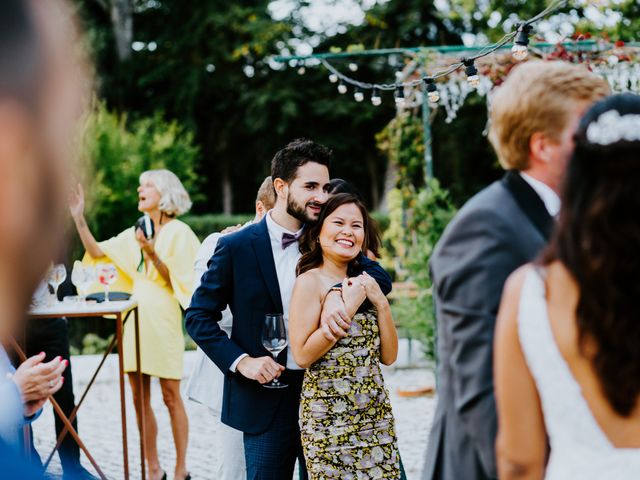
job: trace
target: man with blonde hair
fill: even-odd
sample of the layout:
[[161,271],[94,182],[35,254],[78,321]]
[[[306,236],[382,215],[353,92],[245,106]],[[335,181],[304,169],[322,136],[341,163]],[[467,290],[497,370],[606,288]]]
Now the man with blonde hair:
[[504,284],[508,276],[520,266],[534,259],[548,240],[560,205],[558,193],[565,168],[573,152],[573,136],[581,116],[591,103],[609,94],[607,83],[583,67],[562,62],[531,61],[516,67],[492,96],[489,138],[506,173],[502,179],[489,186],[468,201],[448,226],[435,249],[430,265],[438,328],[438,402],[426,456],[424,479],[469,480],[497,478],[495,451],[497,424],[492,365],[494,324]]

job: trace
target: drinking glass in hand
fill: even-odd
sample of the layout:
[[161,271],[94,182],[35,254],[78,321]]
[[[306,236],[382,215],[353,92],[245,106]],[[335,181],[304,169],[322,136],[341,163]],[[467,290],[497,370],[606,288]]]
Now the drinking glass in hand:
[[87,291],[96,279],[96,273],[95,268],[89,265],[84,265],[79,261],[75,261],[73,267],[71,279],[73,283],[76,287],[83,303],[86,303],[86,299]]
[[97,274],[99,282],[105,287],[105,302],[109,302],[109,286],[115,282],[117,278],[117,271],[115,265],[108,263],[103,264],[97,264]]
[[[277,356],[287,345],[287,337],[285,324],[283,314],[266,314],[262,332],[262,344],[273,356],[275,361],[277,362]],[[271,382],[262,385],[267,388],[286,388],[288,385],[282,383],[275,377]]]
[[57,295],[57,291],[59,287],[65,280],[67,275],[65,266],[62,264],[56,264],[50,269],[48,276],[48,283],[52,285],[54,292],[54,301],[58,301]]

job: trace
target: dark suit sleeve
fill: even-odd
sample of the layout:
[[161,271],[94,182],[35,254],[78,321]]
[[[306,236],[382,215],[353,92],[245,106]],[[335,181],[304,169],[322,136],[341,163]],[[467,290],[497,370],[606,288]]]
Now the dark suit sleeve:
[[362,271],[365,272],[375,279],[379,285],[384,295],[388,295],[392,289],[392,283],[391,278],[389,275],[379,263],[370,259],[363,254],[360,254],[358,261],[360,264]]
[[526,261],[518,251],[512,228],[493,212],[475,212],[455,224],[450,232],[446,233],[431,262],[431,268],[440,332],[446,339],[449,358],[439,358],[439,362],[448,362],[455,409],[461,419],[467,434],[472,440],[476,451],[487,476],[496,478],[495,444],[497,421],[493,380],[493,341],[496,316],[504,284],[509,274]]
[[209,263],[209,267],[203,276],[200,286],[195,291],[185,315],[186,330],[196,343],[203,351],[225,374],[235,360],[245,353],[237,344],[228,337],[218,324],[222,317],[222,313],[228,304],[233,292],[233,274],[231,254],[231,249],[224,237],[219,240],[214,254]]

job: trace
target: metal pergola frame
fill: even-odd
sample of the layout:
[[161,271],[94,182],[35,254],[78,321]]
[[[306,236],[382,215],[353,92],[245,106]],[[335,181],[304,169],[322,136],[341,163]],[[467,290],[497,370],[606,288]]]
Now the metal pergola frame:
[[[418,62],[418,66],[421,76],[427,76],[427,66],[424,62],[420,53],[435,53],[443,55],[480,52],[492,46],[441,45],[437,46],[397,48],[321,53],[306,55],[293,55],[285,56],[281,55],[272,57],[274,61],[285,64],[292,61],[303,62],[307,60],[329,60],[342,59],[346,60],[361,57],[388,57],[394,55],[410,55]],[[593,40],[581,40],[556,43],[532,43],[529,48],[533,51],[547,51],[561,46],[570,51],[607,51],[614,47],[612,43]],[[428,101],[422,101],[423,140],[424,148],[425,180],[434,177],[433,168],[432,137],[430,119],[431,108]],[[640,48],[640,42],[627,42],[624,47]],[[511,43],[498,48],[502,51],[510,49]],[[426,98],[426,86],[423,82],[422,87],[423,98]]]

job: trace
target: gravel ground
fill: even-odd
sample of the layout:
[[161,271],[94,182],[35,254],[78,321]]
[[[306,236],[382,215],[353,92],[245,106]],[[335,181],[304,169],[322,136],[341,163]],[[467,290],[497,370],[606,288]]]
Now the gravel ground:
[[[80,436],[109,479],[124,479],[122,454],[119,397],[117,377],[117,357],[111,354],[78,414]],[[425,365],[406,367],[407,347],[402,342],[400,359],[405,358],[405,366],[384,369],[386,384],[390,392],[392,404],[397,424],[399,447],[409,480],[418,479],[422,468],[428,433],[431,425],[435,404],[435,396],[422,396],[409,398],[398,396],[398,389],[433,384],[433,372]],[[190,421],[190,439],[187,464],[193,479],[212,479],[212,468],[219,459],[211,448],[209,439],[214,433],[215,426],[206,408],[189,401],[185,401]],[[159,430],[158,447],[162,466],[168,473],[173,471],[175,456],[168,413],[162,402],[159,384],[156,379],[152,383],[152,404],[157,417]],[[129,461],[131,478],[140,479],[139,441],[130,390],[127,384],[127,428],[129,439]],[[54,444],[53,409],[46,405],[42,417],[33,424],[36,447],[43,457],[48,455]],[[75,393],[77,399],[100,359],[97,355],[72,357]],[[56,454],[47,471],[52,478],[60,478],[60,465]],[[185,376],[190,372],[194,357],[193,352],[186,352],[185,357]],[[91,465],[83,455],[82,463],[92,472]],[[414,352],[413,358],[419,357],[419,352]]]

